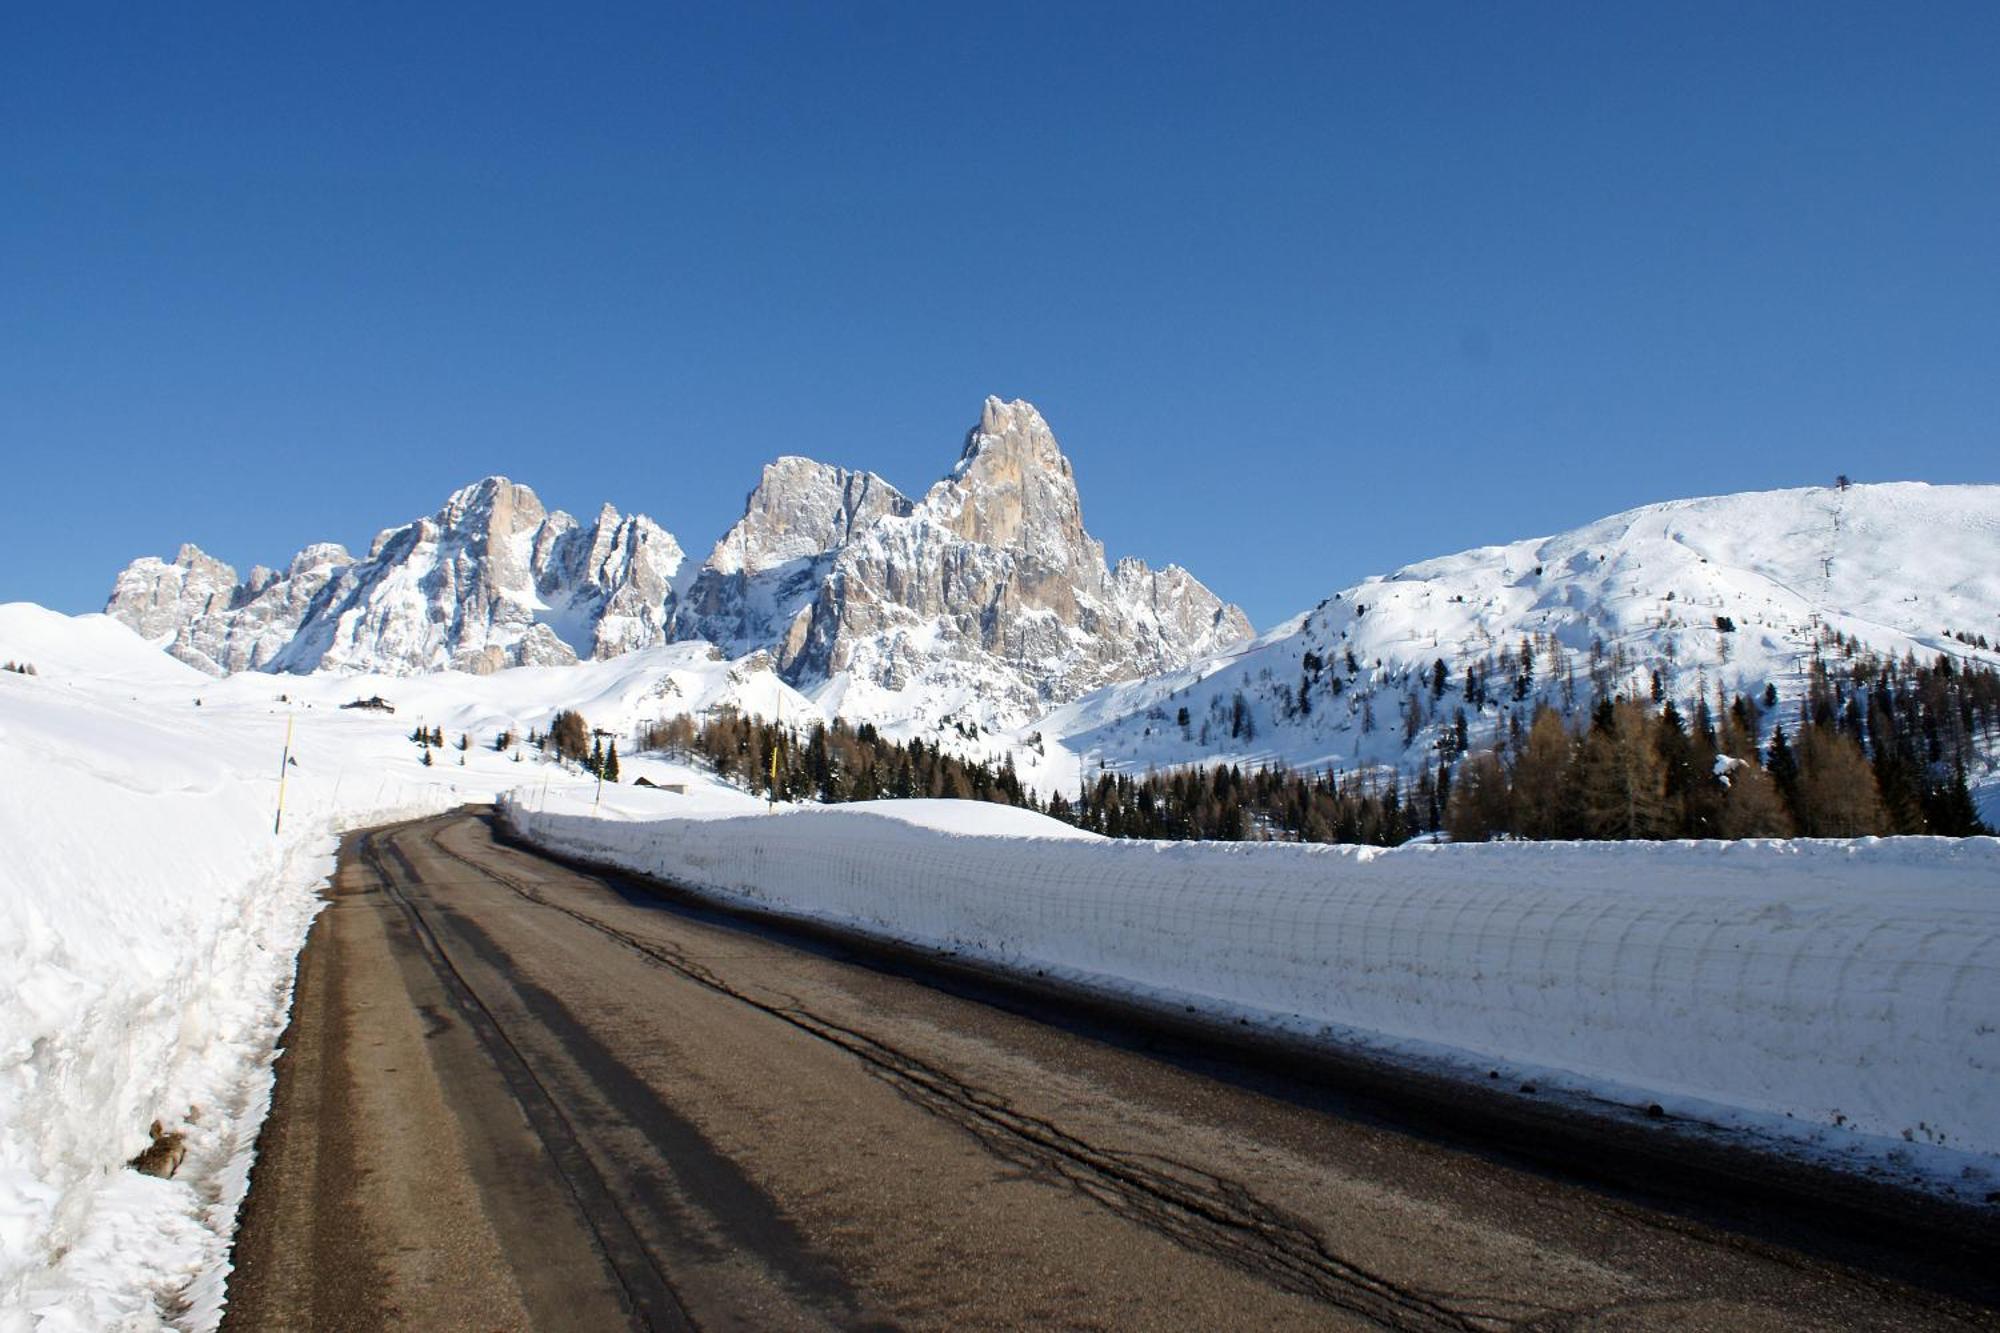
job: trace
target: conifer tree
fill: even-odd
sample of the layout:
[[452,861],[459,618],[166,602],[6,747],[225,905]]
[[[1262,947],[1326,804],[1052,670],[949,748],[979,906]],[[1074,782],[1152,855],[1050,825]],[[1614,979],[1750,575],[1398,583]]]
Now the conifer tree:
[[1641,705],[1626,700],[1604,701],[1582,746],[1577,782],[1586,831],[1590,837],[1613,839],[1647,839],[1665,836],[1670,829],[1665,792],[1666,774]]

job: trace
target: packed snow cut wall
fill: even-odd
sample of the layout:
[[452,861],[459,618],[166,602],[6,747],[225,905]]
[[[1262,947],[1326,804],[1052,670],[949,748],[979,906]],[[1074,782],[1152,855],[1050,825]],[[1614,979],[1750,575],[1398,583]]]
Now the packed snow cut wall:
[[1188,1004],[1483,1074],[1493,1065],[1699,1121],[1741,1128],[1859,1160],[1978,1181],[2000,1172],[2000,1121],[1992,1097],[2000,1061],[2000,839],[1643,844],[1496,844],[1394,848],[1108,841],[1042,820],[1047,836],[1023,836],[1021,811],[1004,836],[913,826],[886,802],[745,818],[612,822],[509,803],[506,816],[524,837],[562,853],[618,865],[761,906],[1166,1002]]

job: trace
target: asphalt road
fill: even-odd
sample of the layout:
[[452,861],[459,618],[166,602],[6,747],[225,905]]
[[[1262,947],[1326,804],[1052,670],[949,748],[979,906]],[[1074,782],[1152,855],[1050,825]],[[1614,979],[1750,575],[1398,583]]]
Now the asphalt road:
[[664,889],[567,867],[501,842],[476,811],[350,836],[331,897],[301,960],[296,1005],[236,1247],[224,1327],[239,1329],[995,1328],[1828,1329],[2000,1328],[2000,1245],[1986,1219],[1684,1143],[1645,1123],[1591,1126],[1506,1092],[1444,1086],[1041,994],[955,965],[724,913]]

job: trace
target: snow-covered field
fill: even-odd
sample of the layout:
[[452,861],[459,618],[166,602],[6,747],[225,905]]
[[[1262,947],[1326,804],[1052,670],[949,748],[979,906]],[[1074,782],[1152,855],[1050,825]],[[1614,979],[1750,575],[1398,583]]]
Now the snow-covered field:
[[1106,841],[1026,812],[960,803],[900,802],[664,818],[620,800],[612,818],[531,798],[504,807],[521,834],[555,850],[666,877],[734,899],[1170,1005],[1191,1007],[1482,1077],[1496,1068],[1510,1081],[1642,1107],[1656,1101],[1668,1114],[1978,1201],[2000,1172],[2000,839],[1347,847]]

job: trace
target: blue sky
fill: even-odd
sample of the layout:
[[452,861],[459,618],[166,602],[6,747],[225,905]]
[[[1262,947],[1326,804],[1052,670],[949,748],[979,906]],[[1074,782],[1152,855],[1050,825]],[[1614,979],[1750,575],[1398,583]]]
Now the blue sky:
[[95,611],[125,561],[191,540],[243,569],[323,538],[364,547],[377,528],[431,511],[456,484],[501,471],[576,513],[608,501],[662,520],[698,558],[733,517],[763,460],[788,452],[871,469],[914,491],[946,470],[987,392],[1036,401],[1075,461],[1089,525],[1113,554],[1182,562],[1266,626],[1364,574],[1466,546],[1558,529],[1652,499],[1831,480],[2000,481],[2000,6],[1983,5],[784,5],[512,7],[20,4],[0,16],[0,597]]

